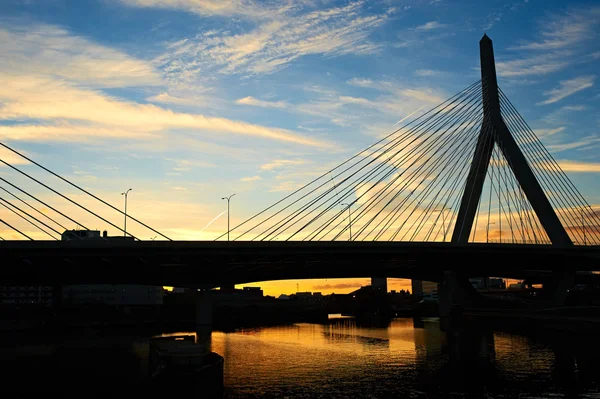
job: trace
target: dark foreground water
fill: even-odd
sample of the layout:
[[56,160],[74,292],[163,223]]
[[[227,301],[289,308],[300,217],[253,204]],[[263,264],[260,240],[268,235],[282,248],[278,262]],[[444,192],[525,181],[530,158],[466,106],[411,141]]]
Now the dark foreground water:
[[[600,349],[596,337],[584,336],[552,335],[538,330],[534,335],[525,336],[503,332],[484,331],[455,334],[442,333],[437,320],[394,319],[388,327],[378,328],[357,326],[353,319],[337,319],[324,324],[296,324],[287,326],[241,329],[234,332],[212,332],[211,349],[225,358],[224,377],[226,398],[556,398],[600,398]],[[2,392],[18,393],[21,398],[32,392],[59,393],[63,397],[94,397],[95,393],[113,397],[152,397],[152,393],[145,390],[147,371],[148,335],[102,332],[89,329],[82,332],[65,333],[60,337],[32,335],[18,345],[7,345],[7,338],[0,350],[2,370],[0,382]],[[172,395],[189,394],[182,388],[174,386],[169,390]]]

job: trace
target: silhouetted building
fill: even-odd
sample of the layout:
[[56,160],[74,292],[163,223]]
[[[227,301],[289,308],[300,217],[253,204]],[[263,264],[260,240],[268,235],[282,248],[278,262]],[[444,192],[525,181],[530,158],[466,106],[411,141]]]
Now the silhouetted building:
[[387,278],[383,277],[372,277],[371,280],[371,286],[376,289],[378,289],[382,291],[387,293]]
[[0,304],[18,305],[33,304],[37,304],[50,306],[54,304],[55,298],[54,291],[52,286],[41,286],[0,286]]
[[[71,285],[62,287],[62,302],[66,304],[95,304],[118,305],[158,305],[163,304],[163,286],[155,286],[124,284],[84,284],[82,285]],[[61,240],[65,241],[96,240],[121,241],[134,241],[134,238],[130,236],[109,236],[106,230],[101,234],[99,230],[83,230],[75,229],[73,230],[65,230],[61,235]]]
[[65,230],[61,235],[61,241],[77,240],[81,240],[98,239],[107,238],[101,236],[99,230],[82,230],[75,229],[71,230]]
[[412,280],[411,282],[412,294],[418,297],[428,297],[437,295],[438,289],[438,283],[436,282],[417,280]]
[[[477,278],[470,278],[469,280],[473,286],[477,289],[506,289],[506,283],[504,279],[500,278],[488,278],[481,277]],[[486,288],[486,279],[488,286]]]

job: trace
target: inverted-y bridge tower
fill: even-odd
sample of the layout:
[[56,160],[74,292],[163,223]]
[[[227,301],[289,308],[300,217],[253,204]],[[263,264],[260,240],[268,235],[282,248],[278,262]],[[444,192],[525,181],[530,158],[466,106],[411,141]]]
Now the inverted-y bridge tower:
[[459,209],[452,237],[452,243],[467,243],[472,228],[477,208],[479,203],[493,150],[496,144],[501,151],[507,163],[525,194],[545,231],[553,245],[562,246],[569,246],[574,245],[537,180],[524,155],[513,137],[502,116],[499,97],[492,40],[485,34],[480,41],[480,54],[482,85],[483,113],[483,120]]

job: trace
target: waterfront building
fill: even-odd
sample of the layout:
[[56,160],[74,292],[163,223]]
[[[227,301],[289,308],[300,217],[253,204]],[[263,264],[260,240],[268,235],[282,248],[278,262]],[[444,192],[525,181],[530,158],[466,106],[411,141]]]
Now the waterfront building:
[[[136,285],[128,284],[83,284],[81,285],[70,285],[62,287],[62,303],[67,304],[77,305],[90,304],[121,305],[163,305],[163,286],[157,286]],[[135,238],[128,236],[108,236],[106,229],[101,235],[99,230],[86,230],[74,229],[64,231],[61,236],[62,241],[98,240],[121,241],[133,241]]]
[[20,305],[33,304],[49,306],[53,305],[55,301],[55,292],[52,286],[45,286],[38,285],[34,286],[0,286],[0,304],[13,305]]

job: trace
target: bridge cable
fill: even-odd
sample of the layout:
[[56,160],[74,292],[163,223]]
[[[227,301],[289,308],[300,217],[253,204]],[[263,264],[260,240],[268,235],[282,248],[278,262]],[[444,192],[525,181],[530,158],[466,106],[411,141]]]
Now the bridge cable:
[[14,188],[34,199],[43,205],[54,211],[69,220],[77,225],[82,227],[87,230],[91,230],[90,229],[68,216],[46,203],[32,195],[15,185],[5,179],[1,177],[0,178],[0,179]]
[[[46,227],[52,230],[60,236],[61,233],[60,233],[49,226],[35,217],[13,204],[1,197],[0,196],[0,201],[1,201],[15,208],[21,212],[25,214],[31,218],[42,224]],[[40,227],[16,212],[2,203],[0,203],[2,205],[24,219],[37,228],[52,238],[56,240],[58,240],[57,238]]]
[[11,225],[4,221],[5,220],[0,219],[0,222],[4,224],[10,228],[14,230],[20,234],[24,236],[30,240],[33,241],[33,239],[27,235]]
[[[360,171],[368,166],[376,160],[380,158],[402,142],[407,138],[410,138],[409,132],[416,130],[412,127],[411,130],[393,141],[381,147],[382,148],[388,147],[385,151],[381,153],[374,159],[359,169],[359,170],[342,180],[343,181],[335,186],[338,188]],[[309,203],[295,212],[287,218],[285,218],[272,227],[276,227],[277,230],[284,226],[303,212],[317,203],[330,192],[325,192],[320,195]],[[376,171],[385,165],[381,164],[366,175],[363,175],[362,182],[359,182],[360,178],[355,180],[354,184],[360,183],[359,187],[365,184],[368,176],[376,172]],[[386,163],[398,153],[398,152],[388,157]],[[348,193],[342,195],[342,201],[350,194]],[[415,128],[417,128],[424,123],[427,123],[429,119],[424,121]],[[330,209],[338,203],[334,203],[328,207]],[[340,172],[337,176],[341,176]],[[342,213],[338,210],[338,214]],[[295,224],[299,221],[297,221],[292,224]],[[347,167],[346,171],[350,169]],[[277,235],[281,233],[280,231]]]
[[[57,174],[45,167],[29,158],[5,144],[0,141],[0,145],[11,151],[32,163],[58,178],[92,197],[120,213],[123,215],[126,215],[123,211],[119,209],[86,190]],[[127,214],[127,218],[132,220],[140,224],[145,227],[170,241],[172,241],[170,238],[137,219],[131,215]],[[106,222],[110,224],[114,227],[116,226],[109,222],[103,219]],[[133,235],[129,234],[132,238],[137,239]],[[125,231],[117,227],[119,230],[125,233]]]
[[[560,186],[560,181],[557,181],[556,175],[549,174],[552,170],[552,164],[548,160],[540,159],[541,155],[539,151],[532,149],[530,153],[524,152],[527,158],[532,158],[535,162],[529,162],[540,183],[545,190],[557,194],[549,197],[549,200],[556,209],[568,211],[564,213],[562,219],[567,219],[570,225],[573,225],[573,219],[568,212],[569,205],[566,204],[573,201],[571,198],[565,196],[563,191]],[[508,109],[510,129],[515,132],[514,136],[522,142],[522,146],[527,150],[531,148],[531,142],[534,146],[539,143],[538,137],[533,137],[533,139],[523,138],[520,123],[509,107]],[[549,166],[540,167],[545,164]]]
[[[472,138],[470,133],[472,129],[464,129],[460,134],[454,137],[454,143],[449,146],[442,152],[442,156],[434,160],[428,159],[427,167],[421,169],[415,177],[421,180],[412,179],[406,182],[414,187],[401,203],[396,205],[387,222],[380,230],[374,239],[375,240],[383,236],[388,227],[397,221],[404,213],[406,209],[403,209],[407,200],[411,210],[400,226],[396,230],[389,240],[394,240],[403,229],[404,233],[400,239],[402,241],[420,219],[423,219],[414,231],[410,241],[416,238],[416,234],[421,228],[421,224],[426,222],[429,218],[429,212],[434,213],[434,207],[438,205],[437,195],[431,199],[425,209],[426,212],[421,213],[408,229],[404,230],[404,227],[416,210],[423,207],[422,204],[439,182],[448,183],[445,179],[450,177],[454,171],[454,167],[444,168],[444,164],[454,164],[455,168],[459,162],[455,162],[456,157],[460,158],[463,153],[459,148],[455,151],[448,152],[453,149],[453,146],[457,143],[465,148],[469,148],[469,143]],[[439,165],[442,165],[442,170],[432,179],[432,173],[436,172]],[[423,183],[428,180],[432,182],[423,187]],[[476,106],[467,116],[478,110]],[[452,134],[456,132],[456,127],[449,137],[451,140]],[[420,194],[413,196],[419,190]],[[441,216],[438,213],[436,220]],[[463,140],[463,136],[469,140]],[[448,159],[444,158],[448,154]],[[401,208],[403,212],[399,212]]]
[[[374,172],[383,167],[384,172],[386,167],[391,170],[386,173],[377,181],[373,183],[370,189],[364,191],[362,195],[355,199],[354,202],[358,201],[363,196],[367,194],[374,187],[375,187],[392,173],[400,167],[403,167],[399,164],[404,161],[402,158],[394,163],[391,168],[388,161],[402,151],[404,147],[391,156],[387,161],[382,163],[369,174],[368,174],[363,178],[368,178]],[[376,194],[380,195],[382,193],[391,185],[400,178],[402,174],[398,174],[395,179],[387,183],[386,186],[379,190]],[[350,187],[346,190],[350,191],[352,188],[355,193],[362,185],[362,181],[359,187]],[[404,160],[408,159],[411,152],[417,152],[415,147],[409,151]],[[334,239],[338,237],[348,228],[345,227]],[[327,222],[323,224],[322,228],[326,227],[332,223]],[[313,238],[320,232],[317,229],[317,233],[313,233]],[[332,221],[338,216],[336,215],[329,220]],[[359,219],[360,215],[354,218],[355,221]],[[373,200],[377,197],[372,197],[371,200]],[[361,209],[361,213],[366,211]],[[406,146],[410,146],[411,142]],[[338,221],[338,226],[339,224],[341,221]],[[360,208],[364,204],[361,204]]]
[[[442,135],[428,145],[424,146],[419,145],[420,157],[416,159],[409,165],[405,167],[401,166],[405,169],[405,172],[399,174],[396,180],[400,179],[406,171],[411,170],[407,180],[405,179],[402,186],[398,190],[399,183],[391,188],[397,193],[391,197],[387,202],[360,230],[359,234],[365,231],[368,226],[373,223],[376,218],[408,187],[412,185],[418,185],[415,183],[423,174],[426,171],[428,166],[432,170],[435,166],[434,162],[429,163],[421,162],[419,166],[415,169],[409,169],[413,166],[422,158],[426,156],[428,151],[432,149],[434,144],[437,144],[438,138],[441,144],[438,147],[442,147],[447,143],[451,141],[453,131],[446,137],[443,135],[451,130],[447,127]],[[384,226],[380,230],[374,239],[375,240],[385,232],[390,222],[393,221],[393,217],[402,206],[411,196],[414,190],[409,195],[405,196],[404,200],[397,204],[395,208],[392,208],[392,212],[385,217],[378,223],[374,225],[364,239],[368,238],[381,224],[385,222]],[[470,115],[469,107],[465,110],[457,105],[455,109],[460,116]],[[442,125],[433,134],[445,127],[448,122],[452,121],[452,115],[449,119],[444,121]],[[373,198],[378,200],[372,204],[371,208],[373,208],[378,204],[388,195],[386,194],[382,199]],[[460,119],[456,119],[453,121],[460,121]],[[467,101],[471,102],[473,100],[469,99]],[[460,141],[460,136],[456,139]],[[367,214],[365,209],[364,215]],[[475,99],[478,97],[470,97]]]
[[[417,126],[413,128],[398,138],[382,147],[381,148],[388,146],[385,151],[381,153],[370,162],[363,166],[359,170],[347,177],[339,184],[336,185],[338,187],[362,170],[397,146],[406,139],[411,137],[410,133],[424,124],[428,123],[431,118],[431,116]],[[360,188],[365,184],[368,177],[374,173],[379,169],[384,167],[387,163],[389,167],[389,161],[398,154],[398,151],[387,158],[385,163],[381,164],[369,173],[363,176],[362,180],[359,185]],[[295,218],[299,213],[304,211],[315,204],[327,195],[329,193],[325,192],[305,206],[291,215],[291,219]],[[287,224],[290,220],[289,216],[285,222],[283,220],[279,222],[279,228],[283,225]],[[346,198],[349,194],[348,192],[342,196],[342,199]],[[356,184],[359,179],[358,179],[353,183]],[[338,214],[342,213],[338,210]],[[413,139],[409,144],[415,140]],[[353,204],[356,200],[352,202]]]
[[[574,197],[569,197],[576,208],[590,209],[588,218],[590,215],[598,221],[600,221],[595,212],[591,210],[589,205],[561,168],[544,146],[541,143],[527,123],[520,115],[506,96],[501,92],[504,104],[515,116],[523,131],[523,135],[527,137],[529,141],[533,142],[533,146],[538,150],[537,153],[546,155],[549,159],[545,162],[550,165],[545,168],[546,172],[555,171],[559,180],[563,181],[568,192],[570,192]],[[577,204],[577,200],[573,202],[574,198],[578,198],[584,206]],[[593,225],[592,227],[598,232],[598,228],[597,225]],[[558,194],[562,194],[560,190]],[[578,217],[573,218],[578,220]]]
[[[404,172],[398,174],[394,179],[390,181],[383,187],[375,192],[375,195],[370,198],[368,202],[360,205],[359,209],[364,205],[366,206],[360,210],[359,215],[354,217],[354,221],[357,221],[371,209],[375,207],[382,199],[377,200],[382,194],[386,194],[383,198],[388,195],[387,189],[394,185],[395,181],[399,180],[403,176]],[[403,166],[402,162],[410,160],[413,156],[412,153],[418,154],[419,149],[415,146],[403,157],[394,162],[390,170],[377,181],[371,185],[371,189],[367,190],[355,200],[355,202],[365,195],[391,174],[399,168],[404,168],[406,172],[410,166],[408,167]],[[443,120],[443,118],[435,121],[427,128],[426,133],[430,131],[431,127],[435,126]],[[426,147],[430,148],[435,141],[442,139],[438,138],[422,146],[421,148]],[[334,239],[343,234],[347,227],[343,228]],[[355,239],[362,233],[360,231],[354,235]],[[418,161],[418,158],[417,158],[411,162],[411,165]],[[427,141],[427,138],[420,143]],[[341,223],[338,220],[338,225]],[[401,149],[398,153],[403,150]]]
[[[468,116],[467,122],[460,121],[460,123],[451,134],[456,133],[456,129],[465,125],[470,127],[463,129],[461,134],[469,140],[464,141],[462,136],[457,135],[454,142],[443,151],[443,156],[450,151],[449,157],[445,158],[440,157],[433,163],[429,157],[431,165],[430,169],[425,175],[420,182],[416,184],[411,195],[416,191],[416,187],[423,187],[423,183],[428,180],[431,182],[419,191],[422,193],[412,200],[411,203],[421,197],[405,221],[413,215],[417,208],[423,208],[423,204],[438,184],[443,183],[433,198],[430,198],[424,212],[413,223],[410,228],[406,230],[400,239],[402,241],[419,220],[422,219],[417,226],[409,240],[412,241],[416,238],[418,233],[430,218],[429,212],[437,214],[434,221],[436,225],[440,218],[444,212],[436,209],[440,201],[438,198],[445,186],[449,183],[453,193],[457,180],[452,178],[452,174],[456,171],[460,164],[466,165],[460,160],[467,155],[467,150],[475,138],[472,133],[473,129],[479,124],[477,114],[479,110],[479,104],[475,104],[475,106]],[[391,239],[395,239],[403,228],[403,226],[399,226]],[[446,200],[442,207],[443,209],[447,207],[449,197],[446,195]],[[438,174],[433,178],[430,177],[435,170]],[[477,119],[469,119],[474,112]],[[441,171],[437,171],[437,166],[441,166]],[[458,148],[452,147],[458,144]],[[453,165],[449,167],[445,167],[445,165]],[[477,97],[478,101],[482,98]],[[446,189],[445,194],[449,193]]]
[[[125,233],[125,230],[124,230],[106,219],[85,207],[81,205],[77,202],[62,194],[35,178],[17,168],[1,159],[0,158],[0,162],[19,172],[25,176],[36,182],[51,191],[72,203],[80,208],[85,210],[95,216],[112,226]],[[130,233],[129,235],[135,239],[138,239]],[[4,145],[1,142],[0,145]]]
[[[568,195],[565,199],[565,190],[557,180],[555,174],[551,174],[552,170],[547,170],[552,166],[545,166],[539,167],[540,161],[533,164],[532,169],[537,176],[542,186],[548,192],[552,194],[549,199],[563,223],[567,222],[567,225],[572,226],[577,224],[568,209],[572,207],[567,204],[572,202],[572,199]],[[533,156],[534,160],[539,159],[534,151]],[[578,233],[576,230],[574,234]]]
[[[454,162],[451,160],[446,162],[446,164],[451,164],[450,170],[448,174],[448,178],[443,178],[449,182],[449,187],[444,193],[445,200],[441,210],[433,209],[437,214],[430,229],[427,233],[426,238],[426,242],[430,238],[440,218],[442,218],[442,232],[445,242],[445,237],[452,226],[452,219],[449,220],[449,225],[445,226],[445,210],[453,211],[453,218],[456,213],[456,209],[459,203],[460,196],[455,194],[460,182],[463,181],[461,193],[466,185],[466,179],[464,179],[464,174],[469,165],[470,154],[466,151],[471,148],[471,144],[477,137],[472,134],[473,128],[479,128],[484,115],[481,115],[470,128],[465,129],[471,138],[463,144],[463,149],[459,148],[456,152],[460,155],[458,160]],[[441,188],[427,207],[429,209],[434,208],[434,201],[437,207],[440,203],[438,198],[441,193]],[[438,229],[432,241],[436,241],[440,230]],[[449,202],[451,198],[455,198],[450,205]],[[452,179],[452,174],[456,175]]]
[[41,211],[34,207],[11,192],[5,188],[1,186],[0,185],[0,189],[1,189],[9,194],[18,200],[45,217],[56,224],[57,225],[66,230],[68,230],[67,228]]
[[[405,198],[405,200],[398,204],[391,215],[389,221],[388,219],[387,225],[390,225],[394,223],[404,214],[404,210],[400,213],[400,209],[404,207],[405,202],[409,199],[410,195]],[[472,137],[464,143],[463,146],[466,149],[470,147],[470,142],[473,138],[471,133],[473,129],[477,127],[478,123],[477,120],[475,124],[471,123],[469,128],[464,130],[463,133],[466,137]],[[396,238],[405,225],[409,218],[405,218],[403,223],[397,228],[395,232],[390,239],[392,240]],[[416,190],[417,184],[413,184],[413,180],[407,181],[415,187],[411,194]],[[432,208],[434,202],[438,199],[433,199],[430,203],[428,209]],[[382,228],[379,234],[374,238],[376,239],[380,237],[384,230]],[[463,151],[460,150],[455,152],[455,155],[460,155]],[[457,136],[457,141],[462,141],[462,136]],[[450,172],[453,171],[450,169],[446,169]],[[406,232],[402,237],[402,238],[406,236]],[[476,98],[479,100],[482,98],[478,97]],[[434,164],[432,167],[438,166]],[[438,218],[441,215],[437,214]],[[478,106],[474,109],[477,110]],[[455,185],[451,183],[451,186]],[[418,203],[422,203],[422,199],[421,201]],[[464,153],[466,154],[466,150]]]
[[[397,132],[427,116],[433,109],[423,114],[378,141],[348,159],[329,171],[318,177],[302,187],[294,191],[278,201],[237,225],[232,229],[234,230],[246,224],[290,198],[296,194],[306,189],[321,179],[328,174],[343,167],[345,165],[351,162],[351,161],[364,154],[397,133]],[[236,239],[241,237],[272,218],[300,200],[296,200],[273,215],[265,219],[261,222],[242,233]],[[477,84],[476,82],[468,88],[458,93],[441,104],[444,104],[452,100],[456,97],[461,95],[466,91]],[[226,234],[223,234],[214,239],[217,240]]]

